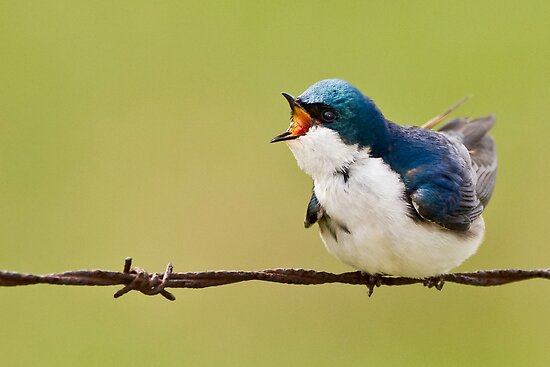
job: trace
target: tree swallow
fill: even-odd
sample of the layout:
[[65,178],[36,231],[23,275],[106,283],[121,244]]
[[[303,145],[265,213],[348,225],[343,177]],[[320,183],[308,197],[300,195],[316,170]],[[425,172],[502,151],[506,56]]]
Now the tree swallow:
[[388,275],[421,278],[433,277],[446,273],[474,254],[483,239],[485,228],[482,212],[487,205],[495,185],[497,162],[494,142],[488,131],[495,125],[494,115],[478,119],[460,118],[450,121],[437,132],[423,127],[401,126],[387,120],[371,99],[346,81],[334,79],[317,82],[297,98],[283,92],[291,108],[291,124],[287,131],[274,138],[271,142],[285,141],[294,155],[300,168],[313,178],[313,193],[308,205],[304,224],[306,228],[318,222],[321,237],[328,251],[345,263],[368,274]]

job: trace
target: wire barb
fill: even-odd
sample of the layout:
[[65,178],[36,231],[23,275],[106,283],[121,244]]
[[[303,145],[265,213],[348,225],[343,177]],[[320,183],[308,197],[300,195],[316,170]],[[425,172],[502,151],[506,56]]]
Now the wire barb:
[[132,257],[126,257],[123,272],[125,274],[135,274],[135,277],[121,289],[114,294],[114,298],[118,298],[133,290],[137,290],[146,295],[152,296],[155,295],[160,294],[170,301],[174,301],[176,299],[173,294],[165,290],[167,284],[173,271],[173,266],[169,262],[161,280],[159,274],[155,273],[150,275],[143,269],[135,267],[131,272]]
[[173,265],[169,263],[163,273],[148,273],[144,269],[136,267],[132,268],[132,259],[128,257],[125,261],[123,271],[119,272],[99,270],[84,270],[42,275],[25,274],[14,272],[0,271],[0,286],[17,286],[39,284],[83,286],[101,286],[124,285],[113,296],[118,298],[133,290],[151,296],[159,294],[172,302],[176,297],[165,288],[206,288],[254,280],[295,285],[315,285],[336,283],[367,286],[369,295],[371,295],[375,287],[420,284],[441,290],[445,283],[455,283],[465,285],[488,287],[507,284],[537,278],[550,280],[550,269],[522,270],[515,269],[497,270],[484,270],[468,273],[454,273],[423,279],[377,275],[370,275],[359,271],[337,274],[320,271],[301,269],[270,269],[255,271],[214,271],[173,273]]

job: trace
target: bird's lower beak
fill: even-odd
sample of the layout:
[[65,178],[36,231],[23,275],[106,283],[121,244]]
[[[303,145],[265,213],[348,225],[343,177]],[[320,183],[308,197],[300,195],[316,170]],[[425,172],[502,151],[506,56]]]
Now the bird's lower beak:
[[306,134],[312,124],[312,119],[308,112],[306,111],[294,97],[286,93],[281,93],[287,100],[291,109],[292,115],[292,122],[288,130],[272,139],[270,143],[295,139]]

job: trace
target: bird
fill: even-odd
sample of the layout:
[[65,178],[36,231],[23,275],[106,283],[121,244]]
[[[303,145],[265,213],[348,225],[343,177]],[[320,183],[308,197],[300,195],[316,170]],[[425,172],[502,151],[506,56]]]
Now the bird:
[[367,275],[408,277],[420,279],[437,279],[462,263],[476,252],[484,238],[485,224],[482,216],[495,187],[497,167],[495,143],[489,132],[495,124],[495,115],[474,119],[463,117],[450,120],[437,131],[431,129],[437,120],[422,126],[404,126],[387,119],[373,101],[350,83],[340,79],[326,79],[315,83],[298,97],[282,92],[291,109],[291,124],[285,132],[273,138],[271,142],[285,142],[293,154],[299,167],[313,179],[313,191],[307,207],[304,223],[306,229],[317,223],[326,249],[344,263]]

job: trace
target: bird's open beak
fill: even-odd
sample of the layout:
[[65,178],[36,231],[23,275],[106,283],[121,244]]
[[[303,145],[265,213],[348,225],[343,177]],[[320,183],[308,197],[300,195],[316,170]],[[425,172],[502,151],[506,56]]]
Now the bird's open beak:
[[291,109],[292,115],[292,122],[288,130],[272,139],[270,142],[271,143],[288,140],[292,140],[306,134],[312,124],[312,119],[308,112],[306,111],[294,97],[289,94],[283,92],[282,94],[287,100]]

